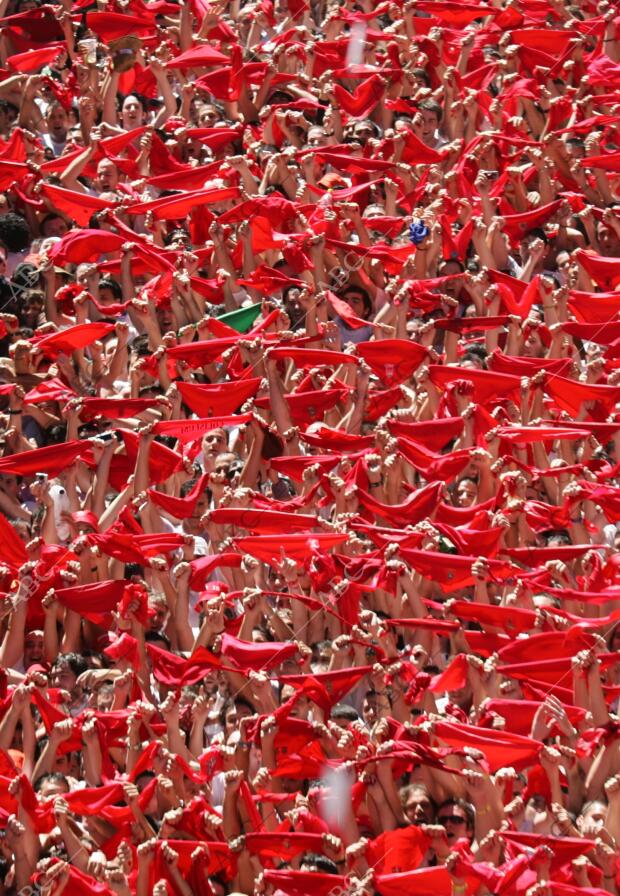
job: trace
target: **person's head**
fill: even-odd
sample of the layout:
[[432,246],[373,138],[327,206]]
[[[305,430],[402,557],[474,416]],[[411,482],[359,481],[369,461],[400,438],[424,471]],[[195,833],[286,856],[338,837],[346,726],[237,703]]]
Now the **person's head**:
[[130,131],[142,126],[145,122],[146,111],[144,102],[136,94],[129,94],[123,101],[121,108],[121,122],[124,129]]
[[[184,529],[187,533],[197,535],[201,529],[200,523],[202,516],[209,510],[211,498],[211,493],[207,488],[200,493],[197,499],[191,516],[184,521]],[[194,478],[186,482],[181,488],[180,495],[183,499],[190,493],[197,484],[198,479]]]
[[306,145],[310,147],[316,147],[325,146],[328,144],[329,140],[324,128],[320,126],[313,126],[308,129],[306,140]]
[[44,801],[61,796],[70,792],[69,782],[64,774],[56,771],[45,774],[41,776],[34,782],[33,789],[39,795],[40,800]]
[[221,428],[216,428],[206,433],[203,438],[202,443],[203,454],[205,461],[205,467],[210,472],[214,469],[215,460],[217,456],[225,452],[228,446],[227,441],[227,436],[225,430]]
[[75,692],[77,679],[88,668],[87,663],[84,657],[76,653],[60,654],[54,661],[51,671],[52,686],[68,691],[73,696]]
[[616,255],[620,242],[615,232],[616,231],[602,222],[598,226],[598,241],[601,247],[603,254],[609,256]]
[[365,146],[368,140],[379,136],[379,131],[377,125],[369,119],[365,119],[356,122],[353,128],[353,139],[357,142]]
[[608,808],[607,804],[600,800],[592,800],[585,803],[582,808],[581,812],[576,821],[577,828],[582,836],[587,837],[593,837],[597,835],[604,826],[607,818]]
[[332,651],[331,642],[327,640],[323,640],[312,645],[312,650],[313,654],[312,661],[312,666],[313,672],[327,671],[331,661]]
[[416,67],[410,73],[410,79],[415,87],[430,87],[431,85],[430,77],[424,68]]
[[32,630],[26,634],[24,641],[24,646],[23,661],[24,669],[28,670],[29,667],[42,661],[43,657],[43,647],[44,635],[41,630]]
[[20,323],[24,326],[34,329],[36,327],[44,305],[44,295],[40,290],[32,289],[23,291],[21,299],[22,305],[19,317]]
[[169,609],[167,601],[163,595],[155,594],[151,594],[148,599],[149,617],[148,626],[151,631],[160,632],[164,630],[169,614]]
[[366,290],[353,284],[351,284],[339,291],[339,297],[349,305],[355,315],[365,320],[369,319],[372,313],[373,308],[372,299]]
[[6,100],[0,100],[0,132],[7,132],[13,125],[19,114],[19,108],[12,103]]
[[284,290],[283,299],[284,310],[289,318],[291,329],[296,330],[303,327],[306,313],[299,300],[301,291],[299,287],[295,286],[291,286]]
[[226,741],[234,733],[238,730],[240,720],[254,714],[254,709],[247,701],[242,698],[237,698],[234,700],[230,700],[225,703],[220,713],[220,722],[224,729],[224,733]]
[[114,685],[110,682],[103,682],[97,686],[94,696],[94,708],[100,712],[106,712],[111,710],[114,700]]
[[538,251],[541,240],[543,244],[542,250],[535,268],[538,273],[542,268],[549,252],[548,237],[542,228],[534,228],[526,233],[522,238],[519,252],[522,264],[525,265],[529,259],[533,251]]
[[[620,651],[620,622],[616,623],[607,636],[607,641],[609,652],[613,651],[617,652]],[[616,533],[616,539],[620,538],[620,533]]]
[[436,811],[436,806],[425,785],[420,783],[413,783],[403,788],[400,792],[400,798],[404,813],[410,823],[415,825],[426,824],[433,824],[435,819]]
[[69,123],[66,111],[59,102],[52,102],[47,108],[45,118],[49,134],[56,142],[60,143],[66,140],[68,127]]
[[562,251],[558,252],[556,258],[556,263],[557,271],[563,283],[567,282],[569,270],[571,265],[571,258],[569,252],[563,249]]
[[568,155],[573,159],[577,160],[585,157],[586,153],[585,142],[581,137],[569,136],[565,140],[565,144]]
[[456,507],[471,507],[477,503],[478,493],[478,483],[473,478],[463,478],[458,483],[456,487]]
[[201,127],[212,127],[218,120],[220,118],[220,114],[215,106],[211,104],[205,104],[200,107],[198,114],[198,122]]
[[331,711],[331,720],[337,724],[341,728],[347,730],[350,724],[359,720],[359,714],[355,708],[346,704],[336,704]]
[[15,474],[2,472],[0,475],[0,490],[13,499],[17,498],[20,487],[20,482],[18,478]]
[[164,238],[165,245],[170,249],[179,251],[190,250],[192,245],[190,233],[184,228],[180,227],[176,227]]
[[58,237],[60,238],[68,232],[69,226],[63,217],[54,213],[50,213],[43,218],[39,225],[40,234],[44,237]]
[[373,690],[369,690],[365,694],[362,707],[362,717],[367,726],[370,728],[378,721],[379,715],[379,707],[380,695]]
[[242,462],[238,459],[236,453],[225,451],[215,457],[213,472],[219,481],[225,479],[234,487],[237,482],[243,466]]
[[421,133],[422,141],[427,145],[432,146],[435,141],[437,132],[442,119],[442,108],[440,104],[430,99],[424,100],[417,106],[422,120],[422,129]]
[[445,800],[438,808],[436,822],[445,828],[449,846],[453,846],[456,841],[462,838],[472,839],[474,835],[475,815],[473,806],[461,798]]
[[302,856],[300,870],[307,873],[338,874],[338,867],[332,860],[321,854],[307,853]]
[[107,305],[117,303],[122,301],[123,295],[122,289],[119,283],[111,277],[105,277],[100,280],[99,285],[99,302],[103,305]]
[[524,338],[521,352],[522,356],[532,358],[543,358],[546,352],[546,347],[539,328],[535,326],[527,326],[524,331]]
[[146,628],[144,636],[145,642],[163,650],[170,652],[171,648],[171,643],[169,638],[162,631],[153,631]]
[[95,182],[95,186],[98,192],[106,192],[113,191],[117,188],[119,179],[119,172],[117,166],[111,159],[103,158],[98,162]]
[[32,239],[27,221],[24,217],[13,212],[0,216],[0,243],[4,244],[10,253],[19,253],[25,250],[30,244]]

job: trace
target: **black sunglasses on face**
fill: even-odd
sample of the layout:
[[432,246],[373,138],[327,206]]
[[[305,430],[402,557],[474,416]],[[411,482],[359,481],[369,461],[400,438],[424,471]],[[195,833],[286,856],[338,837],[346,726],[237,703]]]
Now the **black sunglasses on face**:
[[438,823],[445,825],[445,823],[450,822],[454,824],[466,824],[466,819],[456,815],[446,815],[438,817]]

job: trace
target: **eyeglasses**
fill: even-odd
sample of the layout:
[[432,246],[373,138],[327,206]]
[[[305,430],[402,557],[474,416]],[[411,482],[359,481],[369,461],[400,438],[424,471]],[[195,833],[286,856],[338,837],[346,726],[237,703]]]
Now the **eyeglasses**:
[[466,819],[456,815],[446,815],[444,816],[438,816],[437,823],[444,825],[449,822],[453,824],[466,824]]

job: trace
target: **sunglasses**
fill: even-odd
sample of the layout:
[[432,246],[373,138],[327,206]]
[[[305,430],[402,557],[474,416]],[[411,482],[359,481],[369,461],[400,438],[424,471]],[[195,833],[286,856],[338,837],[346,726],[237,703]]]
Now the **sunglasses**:
[[221,473],[225,475],[227,479],[232,480],[237,473],[237,469],[231,469],[227,467],[214,468],[216,473]]
[[439,824],[445,825],[446,823],[450,822],[453,824],[466,824],[466,819],[456,815],[446,815],[444,816],[439,816],[437,820]]

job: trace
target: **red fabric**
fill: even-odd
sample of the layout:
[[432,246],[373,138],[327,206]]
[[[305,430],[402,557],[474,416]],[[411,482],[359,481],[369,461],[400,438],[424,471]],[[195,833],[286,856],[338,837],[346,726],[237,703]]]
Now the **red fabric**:
[[223,417],[209,417],[202,419],[192,419],[181,420],[175,419],[156,423],[152,431],[158,435],[172,436],[184,442],[200,439],[208,432],[226,427],[237,426],[249,422],[252,418],[252,414],[239,414]]
[[201,417],[221,416],[233,414],[249,399],[255,395],[260,385],[260,377],[213,385],[195,385],[190,383],[178,382],[178,388],[184,401],[194,413]]
[[9,68],[16,72],[33,72],[56,59],[60,52],[65,51],[66,47],[64,42],[49,43],[46,47],[34,49],[30,49],[26,52],[13,55],[6,59],[6,63]]
[[299,348],[292,346],[280,346],[269,350],[269,357],[274,360],[292,360],[297,367],[312,367],[331,366],[336,367],[342,364],[354,364],[358,362],[355,356],[335,351],[321,349]]
[[[457,590],[473,583],[474,579],[471,572],[471,566],[476,560],[477,556],[460,556],[433,551],[426,551],[403,548],[401,552],[404,559],[417,571],[423,576],[431,581],[440,583],[446,592]],[[488,564],[492,577],[501,581],[514,573],[513,567],[498,560],[488,559]]]
[[430,845],[430,837],[417,827],[412,825],[399,830],[388,831],[380,835],[368,844],[366,852],[366,858],[369,864],[378,875],[397,873],[401,871],[414,869],[420,865]]
[[152,407],[152,399],[126,399],[104,398],[100,399],[94,398],[86,398],[82,400],[82,408],[80,412],[80,416],[83,421],[87,421],[96,417],[101,416],[111,419],[121,419],[137,415]]
[[478,403],[484,404],[499,396],[514,394],[516,390],[520,389],[520,378],[514,375],[497,373],[493,371],[487,371],[475,368],[463,368],[449,365],[444,367],[431,363],[429,370],[431,380],[439,389],[444,389],[451,384],[461,380],[471,383]]
[[12,473],[29,477],[37,472],[45,472],[51,477],[57,475],[73,463],[84,452],[90,448],[87,443],[76,440],[31,450],[0,458],[0,472]]
[[248,508],[222,507],[209,512],[209,520],[218,525],[230,525],[260,534],[277,534],[282,532],[307,531],[317,526],[317,517],[306,515]]
[[81,227],[87,227],[93,214],[111,207],[111,203],[107,200],[84,193],[79,193],[50,184],[41,184],[41,195],[48,200],[54,207],[74,221]]
[[54,594],[56,600],[64,606],[96,624],[103,625],[111,620],[110,611],[115,610],[125,591],[125,583],[122,579],[115,581],[107,581],[89,585],[82,585],[56,590]]
[[206,473],[199,477],[191,491],[184,498],[168,495],[151,488],[148,491],[149,497],[152,502],[177,519],[186,519],[192,516],[194,512],[198,501],[203,494],[207,486],[210,475]]
[[528,737],[523,737],[507,732],[488,732],[470,725],[451,722],[438,721],[434,727],[434,733],[440,741],[448,746],[461,748],[468,746],[481,750],[484,754],[492,774],[502,767],[511,766],[518,770],[530,765],[537,757],[542,745]]
[[219,64],[225,64],[230,61],[227,56],[208,45],[201,45],[192,48],[178,55],[166,64],[167,68],[174,69],[174,68],[185,69],[192,68],[207,67]]
[[244,537],[235,540],[235,546],[244,553],[248,553],[266,562],[278,562],[281,556],[281,549],[285,550],[286,556],[302,562],[314,551],[321,553],[345,542],[348,536],[340,534],[310,534],[297,533],[285,535],[268,535]]
[[19,537],[16,531],[4,515],[0,513],[0,538],[2,545],[3,561],[14,568],[18,568],[27,561],[28,557],[24,544]]
[[38,351],[42,352],[47,357],[53,358],[62,353],[70,355],[75,351],[87,347],[93,342],[106,336],[114,331],[114,324],[106,323],[85,323],[45,336],[36,340],[35,344]]
[[376,342],[369,342],[359,345],[357,349],[358,354],[363,358],[373,371],[382,381],[388,387],[404,382],[410,378],[427,356],[427,349],[407,340],[387,339]]
[[369,79],[361,83],[352,94],[337,83],[334,87],[334,92],[337,102],[348,115],[354,118],[366,118],[381,99],[385,91],[384,83],[379,75],[372,75]]

